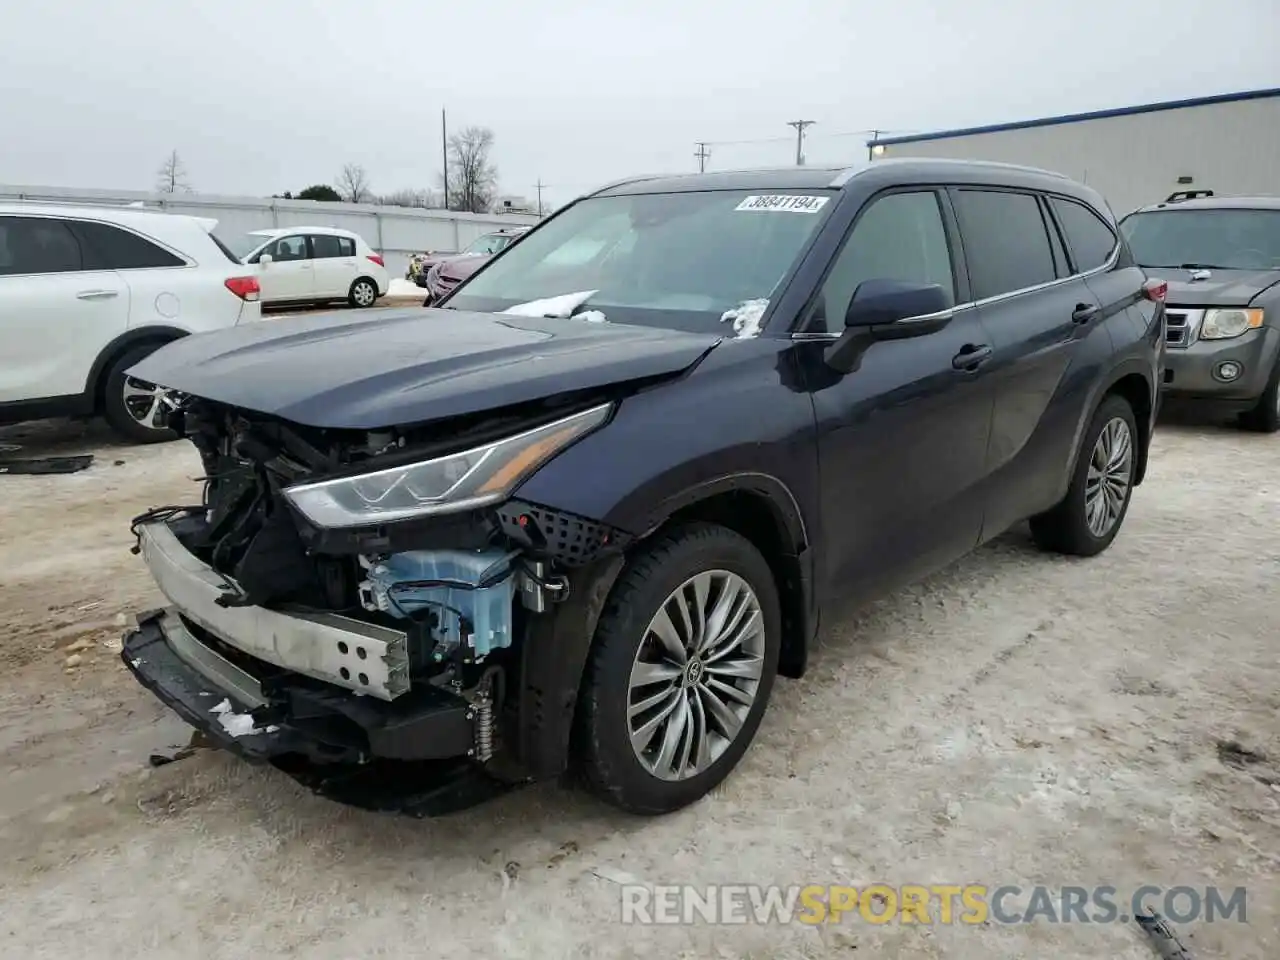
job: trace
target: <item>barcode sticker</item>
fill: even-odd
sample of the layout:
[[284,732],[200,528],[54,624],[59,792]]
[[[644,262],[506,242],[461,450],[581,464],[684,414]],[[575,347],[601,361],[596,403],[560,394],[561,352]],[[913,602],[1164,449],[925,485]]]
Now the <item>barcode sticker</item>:
[[734,210],[741,211],[789,212],[802,213],[817,213],[830,199],[824,196],[802,195],[753,195],[744,198]]

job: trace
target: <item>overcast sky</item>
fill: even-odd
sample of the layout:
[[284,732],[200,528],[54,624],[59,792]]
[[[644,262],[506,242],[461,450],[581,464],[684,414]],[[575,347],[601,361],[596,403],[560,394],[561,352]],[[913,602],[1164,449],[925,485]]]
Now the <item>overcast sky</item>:
[[166,152],[177,149],[201,192],[262,195],[334,180],[345,161],[364,165],[377,192],[437,185],[440,168],[440,109],[447,108],[450,127],[474,124],[492,127],[503,189],[532,197],[539,178],[557,203],[615,176],[696,169],[695,141],[711,141],[711,169],[794,162],[794,141],[787,120],[814,120],[805,151],[810,164],[865,158],[865,130],[924,131],[1280,85],[1280,7],[1275,0],[933,0],[805,0],[789,5],[761,0],[252,0],[6,0],[0,24],[0,183],[150,189]]

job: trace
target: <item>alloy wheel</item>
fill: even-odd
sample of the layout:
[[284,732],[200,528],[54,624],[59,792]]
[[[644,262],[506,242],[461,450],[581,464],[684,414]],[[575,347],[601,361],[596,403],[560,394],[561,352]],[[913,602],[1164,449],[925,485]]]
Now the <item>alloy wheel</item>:
[[1103,427],[1094,446],[1088,467],[1085,490],[1086,521],[1090,532],[1096,539],[1107,535],[1120,519],[1127,501],[1133,474],[1133,447],[1131,430],[1125,420],[1114,416]]
[[377,297],[377,292],[371,284],[367,282],[360,282],[355,285],[353,292],[353,297],[358,306],[367,307],[373,304]]
[[123,404],[130,417],[139,424],[147,428],[159,431],[167,429],[163,416],[176,407],[178,395],[173,391],[136,378],[125,377],[123,389]]
[[628,690],[628,727],[634,753],[648,772],[661,780],[676,781],[696,776],[711,766],[737,738],[756,699],[764,665],[765,640],[763,612],[756,594],[744,579],[726,570],[710,570],[691,577],[668,596],[647,626],[632,666]]

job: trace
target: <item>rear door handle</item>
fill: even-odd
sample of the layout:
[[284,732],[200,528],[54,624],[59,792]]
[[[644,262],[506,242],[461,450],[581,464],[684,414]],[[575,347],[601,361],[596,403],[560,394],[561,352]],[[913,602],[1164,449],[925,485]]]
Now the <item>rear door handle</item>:
[[1101,310],[1100,306],[1096,304],[1078,303],[1073,311],[1071,319],[1073,323],[1080,324],[1088,323],[1097,317]]
[[968,372],[974,371],[991,358],[993,351],[989,345],[979,345],[967,344],[952,360],[952,366],[957,370]]
[[90,300],[114,298],[119,295],[117,290],[85,290],[76,294],[77,298],[83,300]]

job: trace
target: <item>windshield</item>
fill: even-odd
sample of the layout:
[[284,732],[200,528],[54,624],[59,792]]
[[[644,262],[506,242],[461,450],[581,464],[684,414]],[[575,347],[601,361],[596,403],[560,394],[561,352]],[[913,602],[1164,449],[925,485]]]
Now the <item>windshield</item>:
[[223,241],[227,247],[241,260],[272,238],[268,235],[250,233]]
[[1121,228],[1138,263],[1144,267],[1164,268],[1191,267],[1250,270],[1280,269],[1280,210],[1238,209],[1202,209],[1198,210],[1165,210],[1132,214],[1121,223]]
[[577,203],[525,237],[500,258],[494,260],[457,290],[445,305],[458,309],[497,312],[521,303],[583,291],[594,291],[583,308],[601,312],[609,320],[706,332],[722,332],[722,316],[749,301],[766,301],[785,277],[832,206],[829,193],[793,193],[764,196],[743,191],[706,191],[591,198]]
[[508,235],[496,234],[488,234],[478,238],[469,245],[463,252],[473,254],[494,254],[499,252],[507,246],[512,238]]

